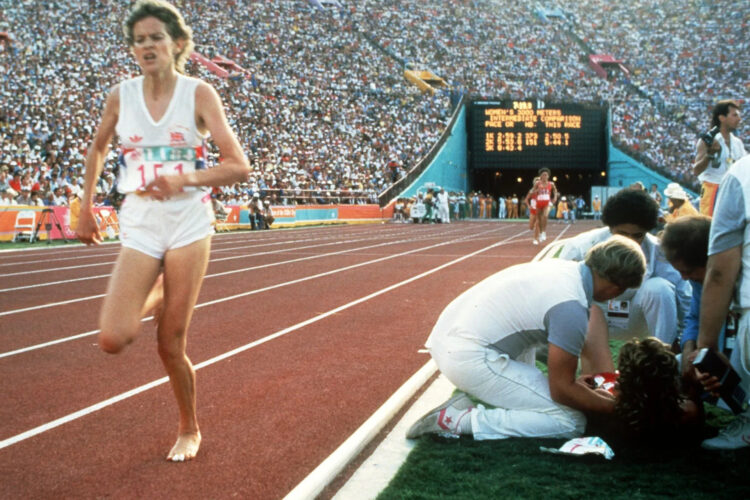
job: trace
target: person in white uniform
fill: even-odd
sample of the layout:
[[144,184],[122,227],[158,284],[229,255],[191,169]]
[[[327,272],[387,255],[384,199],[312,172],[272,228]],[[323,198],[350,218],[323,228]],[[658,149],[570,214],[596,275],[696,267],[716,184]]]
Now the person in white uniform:
[[442,223],[450,223],[449,202],[449,197],[447,193],[444,188],[441,188],[436,197],[437,198],[438,216]]
[[[609,337],[625,340],[635,337],[653,336],[670,345],[681,335],[690,305],[691,293],[690,285],[667,260],[661,251],[658,239],[649,233],[658,224],[659,206],[645,191],[627,188],[619,191],[608,199],[604,207],[602,220],[607,226],[582,233],[565,242],[559,250],[551,255],[561,259],[581,261],[591,247],[616,235],[626,236],[640,245],[647,262],[647,268],[642,285],[606,302],[598,302],[592,312],[592,321],[607,327],[597,339],[591,339],[592,345],[607,348],[606,341]],[[599,367],[599,371],[612,371],[613,365]]]
[[[160,0],[140,0],[132,8],[123,26],[127,43],[142,73],[139,77],[121,82],[108,95],[99,126],[87,156],[84,189],[77,232],[80,240],[88,245],[101,243],[102,238],[92,210],[95,187],[114,135],[121,141],[118,191],[126,195],[120,214],[122,247],[110,280],[100,315],[99,346],[106,352],[117,353],[134,340],[139,333],[142,318],[153,312],[156,318],[158,350],[178,403],[179,419],[177,441],[166,456],[169,461],[180,461],[192,459],[199,449],[201,437],[196,414],[195,372],[186,354],[186,334],[208,262],[213,219],[209,195],[203,186],[227,185],[247,178],[249,164],[234,133],[230,130],[220,98],[209,84],[180,74],[193,46],[191,30],[174,7]],[[205,140],[210,133],[224,160],[215,168],[205,169]]]
[[[430,433],[454,435],[469,434],[478,440],[514,437],[573,437],[581,435],[585,427],[587,412],[613,414],[615,407],[614,395],[592,387],[593,374],[576,378],[579,357],[587,332],[589,309],[593,300],[606,300],[640,284],[646,268],[645,258],[638,245],[625,237],[614,237],[590,249],[584,262],[549,260],[522,264],[508,268],[485,279],[456,298],[441,314],[426,344],[440,371],[462,392],[422,417],[407,431],[407,438],[412,439]],[[535,365],[535,348],[548,346],[548,378]],[[467,393],[497,408],[474,407]]]

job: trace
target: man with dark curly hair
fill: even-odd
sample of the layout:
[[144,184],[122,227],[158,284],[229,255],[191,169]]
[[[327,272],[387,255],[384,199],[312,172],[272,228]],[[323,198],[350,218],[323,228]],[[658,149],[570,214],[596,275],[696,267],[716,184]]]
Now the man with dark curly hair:
[[[691,290],[689,285],[666,259],[660,248],[659,239],[648,233],[658,225],[659,205],[643,190],[624,188],[609,198],[603,208],[602,219],[606,227],[590,230],[566,241],[557,252],[549,252],[550,256],[568,260],[582,261],[587,250],[596,244],[615,235],[628,237],[640,245],[646,257],[647,269],[643,282],[637,289],[631,289],[609,301],[596,303],[591,312],[590,334],[587,340],[586,353],[591,349],[608,349],[608,337],[627,339],[634,337],[653,336],[670,345],[679,338],[690,303]],[[612,371],[613,366],[603,366],[589,367],[594,371]]]

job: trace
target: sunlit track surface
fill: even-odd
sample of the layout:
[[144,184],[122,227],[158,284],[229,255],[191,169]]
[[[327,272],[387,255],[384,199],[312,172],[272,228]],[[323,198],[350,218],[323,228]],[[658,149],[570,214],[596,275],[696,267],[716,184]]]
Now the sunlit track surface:
[[[162,457],[174,438],[176,407],[155,350],[155,327],[146,319],[139,339],[119,356],[104,355],[96,345],[98,310],[119,245],[0,252],[0,399],[0,472],[3,478],[3,496],[28,498],[116,496],[137,497],[158,491],[169,496],[279,498],[286,494],[360,425],[428,359],[418,352],[441,310],[460,292],[502,268],[531,259],[536,252],[526,223],[466,222],[447,225],[378,224],[215,235],[208,269],[190,329],[188,353],[198,370],[198,410],[205,441],[195,462],[181,465],[167,464]],[[549,238],[568,237],[594,226],[590,224],[549,225]]]

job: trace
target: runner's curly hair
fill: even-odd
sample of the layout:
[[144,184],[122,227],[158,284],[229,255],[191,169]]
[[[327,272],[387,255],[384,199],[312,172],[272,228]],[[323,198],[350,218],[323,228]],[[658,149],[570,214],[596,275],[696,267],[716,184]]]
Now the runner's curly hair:
[[682,415],[681,404],[683,398],[680,393],[679,369],[676,357],[665,344],[655,338],[648,338],[641,340],[633,339],[622,346],[619,355],[618,364],[619,376],[617,384],[618,392],[615,407],[616,414],[627,431],[639,437],[659,436],[663,434],[670,434],[678,424]]

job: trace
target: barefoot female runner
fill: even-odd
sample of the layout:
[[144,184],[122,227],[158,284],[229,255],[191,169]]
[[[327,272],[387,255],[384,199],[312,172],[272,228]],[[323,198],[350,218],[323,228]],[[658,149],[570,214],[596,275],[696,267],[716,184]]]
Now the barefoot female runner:
[[[195,373],[186,353],[186,334],[208,261],[213,218],[209,195],[204,187],[230,184],[246,179],[249,166],[238,141],[228,125],[222,104],[216,91],[207,83],[182,75],[184,64],[193,49],[192,32],[174,7],[160,0],[140,0],[133,7],[124,24],[125,38],[143,75],[117,84],[107,98],[99,128],[87,155],[84,192],[77,232],[80,240],[87,244],[99,244],[101,237],[92,209],[92,197],[113,137],[116,133],[121,144],[118,190],[126,196],[120,214],[122,248],[114,269],[100,315],[99,345],[105,352],[118,353],[138,335],[142,316],[159,309],[157,336],[159,354],[168,374],[179,408],[178,439],[166,457],[172,461],[189,460],[197,454],[201,439],[196,413]],[[207,169],[205,162],[205,141],[210,133],[224,160],[215,168]]]

